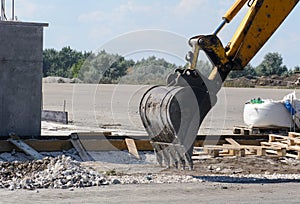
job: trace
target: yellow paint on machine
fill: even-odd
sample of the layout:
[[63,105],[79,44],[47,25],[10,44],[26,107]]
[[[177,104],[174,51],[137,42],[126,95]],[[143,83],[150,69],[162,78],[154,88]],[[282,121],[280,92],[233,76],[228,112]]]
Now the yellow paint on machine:
[[297,0],[254,0],[250,8],[236,32],[232,38],[230,42],[230,48],[227,52],[228,58],[232,60],[241,65],[240,68],[242,68],[248,64],[248,63],[255,55],[270,37],[280,25],[289,14],[299,1]]

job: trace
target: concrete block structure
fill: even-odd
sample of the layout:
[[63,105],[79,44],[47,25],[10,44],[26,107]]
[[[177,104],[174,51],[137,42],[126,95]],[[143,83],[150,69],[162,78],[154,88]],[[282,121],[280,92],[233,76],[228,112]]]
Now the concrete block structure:
[[48,24],[42,23],[36,23],[9,21],[0,21],[0,136],[6,136],[13,132],[18,136],[27,136],[38,137],[41,133],[41,118],[42,96],[42,76],[43,28],[49,25]]

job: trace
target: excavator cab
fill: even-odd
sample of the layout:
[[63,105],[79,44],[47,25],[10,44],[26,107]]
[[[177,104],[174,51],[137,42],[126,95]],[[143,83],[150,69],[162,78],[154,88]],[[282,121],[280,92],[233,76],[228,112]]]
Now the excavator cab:
[[[193,37],[188,41],[192,49],[186,56],[189,66],[188,68],[175,70],[175,72],[167,77],[167,86],[154,86],[146,91],[141,100],[139,110],[141,119],[146,130],[149,136],[157,158],[158,163],[167,167],[174,165],[177,168],[180,163],[183,169],[187,164],[190,169],[193,169],[192,155],[194,142],[201,124],[207,114],[217,102],[217,94],[227,76],[231,70],[242,70],[270,37],[296,5],[299,0],[237,0],[223,17],[223,21],[213,34],[209,35],[200,35]],[[229,43],[225,47],[217,35],[224,25],[232,20],[246,3],[249,9],[242,22]],[[202,51],[207,55],[213,66],[210,74],[208,77],[201,74],[196,68],[200,51]]]

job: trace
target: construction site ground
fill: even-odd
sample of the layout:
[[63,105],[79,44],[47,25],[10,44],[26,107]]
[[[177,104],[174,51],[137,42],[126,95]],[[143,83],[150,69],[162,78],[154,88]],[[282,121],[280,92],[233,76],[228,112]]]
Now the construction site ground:
[[1,190],[0,193],[2,203],[20,203],[29,204],[34,202],[39,203],[134,203],[175,203],[179,204],[188,202],[189,203],[236,203],[234,204],[247,203],[298,203],[300,198],[299,192],[300,188],[300,185],[296,183],[251,184],[211,183],[203,183],[197,184],[193,183],[179,184],[155,184],[133,185],[117,185],[105,187],[95,187],[73,190],[75,191],[56,189],[43,189],[38,191],[13,191]]
[[[166,169],[162,168],[156,164],[154,154],[150,152],[140,152],[142,160],[137,160],[125,151],[115,151],[111,152],[89,152],[96,161],[92,162],[81,162],[83,166],[93,167],[97,172],[108,172],[112,171],[118,176],[132,176],[130,184],[106,185],[108,186],[68,189],[39,189],[31,191],[25,190],[10,191],[6,189],[0,189],[1,203],[31,203],[35,201],[39,203],[159,203],[181,203],[185,202],[196,203],[274,203],[293,202],[297,203],[300,197],[297,193],[300,189],[300,160],[285,158],[265,156],[227,157],[218,157],[214,158],[207,156],[195,161],[194,170]],[[95,85],[73,84],[48,84],[43,84],[43,99],[44,109],[51,110],[63,110],[64,99],[66,103],[65,109],[69,114],[71,125],[54,127],[52,123],[43,123],[43,134],[67,135],[72,132],[81,131],[111,131],[121,135],[130,132],[145,134],[138,113],[138,106],[142,91],[147,87],[127,85]],[[218,95],[218,103],[206,118],[198,134],[231,134],[233,125],[243,125],[243,106],[247,100],[258,97],[279,100],[292,91],[287,89],[257,89],[235,88],[223,88]],[[178,182],[158,184],[154,175],[161,175],[160,180],[169,175],[174,176],[180,175],[191,176],[194,182]],[[142,184],[133,181],[139,178],[147,178],[152,175],[150,183]]]

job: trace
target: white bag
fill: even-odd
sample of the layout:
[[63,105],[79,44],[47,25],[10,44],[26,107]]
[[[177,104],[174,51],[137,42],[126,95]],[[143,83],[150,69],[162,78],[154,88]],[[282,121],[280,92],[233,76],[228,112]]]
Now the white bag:
[[293,119],[298,128],[300,128],[300,100],[298,99],[297,99],[295,91],[293,91],[293,92],[285,96],[284,96],[283,101],[284,103],[288,99],[291,104],[295,112],[294,117],[293,115]]
[[275,101],[266,99],[263,99],[264,102],[259,104],[246,103],[244,107],[244,113],[243,115],[244,119],[244,123],[249,126],[256,127],[290,127],[293,123],[292,117],[291,115],[285,106],[283,102],[279,101]]

